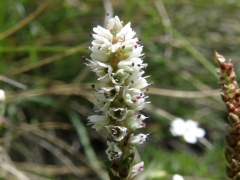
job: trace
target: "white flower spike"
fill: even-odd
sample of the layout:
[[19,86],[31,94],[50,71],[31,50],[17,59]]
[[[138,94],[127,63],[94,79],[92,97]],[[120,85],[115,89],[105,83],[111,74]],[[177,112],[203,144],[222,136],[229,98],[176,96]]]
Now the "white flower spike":
[[92,71],[97,75],[102,87],[98,89],[93,84],[92,86],[96,99],[94,103],[97,108],[94,112],[102,111],[104,115],[94,115],[88,117],[89,122],[96,131],[107,129],[108,135],[108,139],[107,143],[108,147],[106,151],[109,160],[111,161],[110,168],[114,176],[118,176],[118,179],[132,178],[142,171],[144,166],[144,162],[138,163],[134,162],[135,147],[146,142],[148,134],[135,134],[135,129],[144,127],[147,125],[142,121],[147,118],[137,111],[144,109],[146,105],[145,99],[147,98],[144,94],[150,84],[146,81],[147,77],[143,77],[145,68],[147,67],[147,63],[143,63],[141,40],[133,36],[136,34],[131,27],[131,23],[128,23],[124,26],[122,21],[116,16],[108,20],[107,29],[100,26],[93,28],[92,41],[92,47],[88,47],[91,52],[91,59],[87,59],[85,55],[81,58],[87,63],[83,63],[90,67]]

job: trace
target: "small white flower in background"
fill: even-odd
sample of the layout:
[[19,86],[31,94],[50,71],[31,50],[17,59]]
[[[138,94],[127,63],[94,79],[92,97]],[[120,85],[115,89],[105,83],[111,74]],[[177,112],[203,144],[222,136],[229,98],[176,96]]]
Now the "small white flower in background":
[[177,174],[174,175],[172,180],[184,180],[184,179],[181,175]]
[[0,90],[0,102],[6,101],[5,100],[5,93],[1,88]]
[[198,123],[192,120],[190,120],[184,121],[184,120],[180,118],[176,118],[176,119],[172,121],[170,130],[173,136],[183,136],[186,142],[193,144],[195,144],[196,143],[198,138],[200,138],[204,137],[205,133],[205,130],[201,128],[198,127]]

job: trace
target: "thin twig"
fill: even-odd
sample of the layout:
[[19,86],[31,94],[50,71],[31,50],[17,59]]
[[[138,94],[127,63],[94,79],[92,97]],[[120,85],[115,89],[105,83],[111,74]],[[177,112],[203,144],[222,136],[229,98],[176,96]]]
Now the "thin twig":
[[96,167],[97,166],[92,166],[92,164],[86,159],[84,155],[83,155],[79,152],[73,147],[69,145],[64,141],[51,134],[46,134],[46,132],[40,129],[35,126],[31,125],[23,124],[17,129],[21,129],[26,132],[27,131],[32,133],[38,136],[51,142],[61,148],[75,156],[76,158],[80,160],[84,163],[99,175],[99,177],[102,177],[102,179],[106,179],[106,177],[107,177],[105,173],[101,168],[100,166]]
[[38,62],[23,66],[14,70],[8,74],[14,75],[29,71],[30,70],[37,68],[42,66],[53,62],[60,59],[71,55],[76,53],[85,48],[86,44],[85,42],[84,44],[82,44],[78,46],[68,50],[62,53],[49,57],[39,61]]
[[169,120],[172,120],[176,118],[175,116],[162,109],[158,108],[155,107],[149,104],[147,106],[147,111],[155,112],[156,113],[165,118]]
[[0,40],[1,40],[7,37],[20,29],[35,18],[37,16],[49,5],[51,1],[47,1],[43,3],[41,3],[43,4],[39,7],[31,14],[17,24],[11,28],[4,32],[0,34]]
[[215,90],[201,91],[181,91],[165,89],[155,88],[150,88],[148,92],[146,92],[153,95],[170,96],[168,97],[185,98],[202,98],[207,97],[220,96],[220,94],[219,89]]
[[1,75],[0,76],[0,81],[3,81],[7,83],[15,86],[21,89],[26,90],[27,88],[27,86],[14,80]]
[[[57,175],[64,175],[69,174],[72,172],[66,167],[65,167],[54,165],[42,165],[33,163],[25,162],[14,162],[15,166],[19,169],[25,170],[26,171],[30,171],[37,174]],[[83,176],[87,175],[87,174],[92,172],[91,169],[88,168],[84,166],[77,166],[76,165],[77,169],[81,170]]]
[[165,30],[165,39],[168,44],[167,48],[165,50],[164,55],[166,58],[170,58],[172,54],[172,47],[170,45],[173,39],[171,29],[171,22],[169,18],[166,10],[162,1],[160,0],[155,0],[155,5],[159,13],[162,18],[162,22],[164,26]]
[[[47,141],[43,139],[37,138],[38,140],[38,144],[45,148],[46,149],[59,159],[72,173],[79,177],[83,176],[82,175],[82,172],[75,166],[69,158],[62,153],[59,149],[55,147],[50,143]],[[29,138],[33,140],[35,140],[37,139],[32,137],[34,136],[27,136],[25,137]]]
[[12,174],[20,180],[29,180],[29,179],[26,175],[21,172],[16,168],[14,166],[11,160],[5,150],[1,145],[0,147],[0,167],[6,171]]

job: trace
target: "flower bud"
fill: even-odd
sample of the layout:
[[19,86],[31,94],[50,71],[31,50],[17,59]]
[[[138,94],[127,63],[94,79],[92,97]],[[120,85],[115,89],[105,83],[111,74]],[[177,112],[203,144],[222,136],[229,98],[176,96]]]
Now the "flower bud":
[[236,89],[235,92],[235,97],[240,97],[240,89]]
[[236,135],[240,136],[240,124],[237,124],[234,128],[234,135]]
[[235,180],[240,180],[240,172],[236,173],[238,174],[232,179]]
[[234,157],[235,152],[236,151],[232,148],[228,146],[225,148],[225,156],[228,162],[230,163],[232,160],[233,155]]
[[112,34],[115,35],[123,28],[122,22],[119,20],[118,16],[114,16],[116,17],[110,19],[107,25],[107,27]]
[[[235,126],[240,123],[239,117],[235,114],[231,113],[230,112],[228,118],[231,125]],[[231,107],[232,105],[231,109],[233,109],[233,106],[235,110],[235,108],[232,104]]]
[[226,61],[224,57],[222,55],[218,54],[219,53],[215,51],[216,61],[219,65],[220,64]]
[[226,133],[230,134],[234,132],[233,131],[234,129],[228,124],[226,124],[225,130],[226,128]]
[[234,159],[232,159],[230,165],[231,169],[234,170],[238,169],[239,167],[239,166],[236,160]]
[[225,134],[225,141],[227,146],[231,146],[235,144],[235,140],[234,137],[228,134]]
[[223,101],[226,102],[230,100],[230,97],[226,94],[222,92],[221,95]]
[[228,165],[226,168],[226,173],[229,178],[233,178],[235,173]]
[[[235,147],[239,149],[240,148],[240,139],[239,139],[239,136],[234,136],[234,137],[237,137],[235,139],[236,140]],[[240,154],[238,155],[240,159]],[[238,138],[238,139],[237,138]]]

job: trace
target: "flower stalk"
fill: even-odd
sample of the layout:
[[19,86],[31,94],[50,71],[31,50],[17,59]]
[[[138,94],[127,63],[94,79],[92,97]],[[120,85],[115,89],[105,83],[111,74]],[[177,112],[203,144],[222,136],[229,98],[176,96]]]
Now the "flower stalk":
[[135,134],[136,129],[145,127],[145,123],[143,121],[148,118],[138,112],[145,108],[145,99],[148,97],[143,93],[148,90],[149,83],[147,83],[146,77],[142,77],[147,64],[143,63],[142,56],[143,56],[142,51],[143,47],[140,39],[134,37],[136,33],[131,29],[131,23],[128,23],[124,26],[117,16],[108,20],[107,29],[100,26],[93,28],[94,33],[90,35],[93,37],[92,46],[88,48],[91,52],[91,59],[87,59],[84,55],[82,58],[86,63],[98,77],[101,85],[100,89],[92,85],[96,99],[94,102],[98,109],[93,112],[102,112],[101,115],[93,115],[88,117],[89,122],[96,131],[105,130],[108,132],[107,143],[108,147],[106,153],[110,162],[108,169],[110,180],[120,179],[121,180],[133,179],[144,169],[144,162],[135,162],[135,155],[136,147],[146,141],[149,134]]
[[224,57],[216,52],[215,51],[216,61],[220,68],[217,71],[220,77],[220,83],[222,87],[221,94],[222,99],[226,105],[228,109],[229,114],[228,115],[229,122],[230,124],[226,126],[225,143],[226,143],[225,154],[226,159],[228,163],[228,165],[226,169],[227,176],[232,179],[235,180],[240,180],[240,90],[236,81],[236,76],[234,71],[234,67],[231,59],[227,61],[226,61]]

